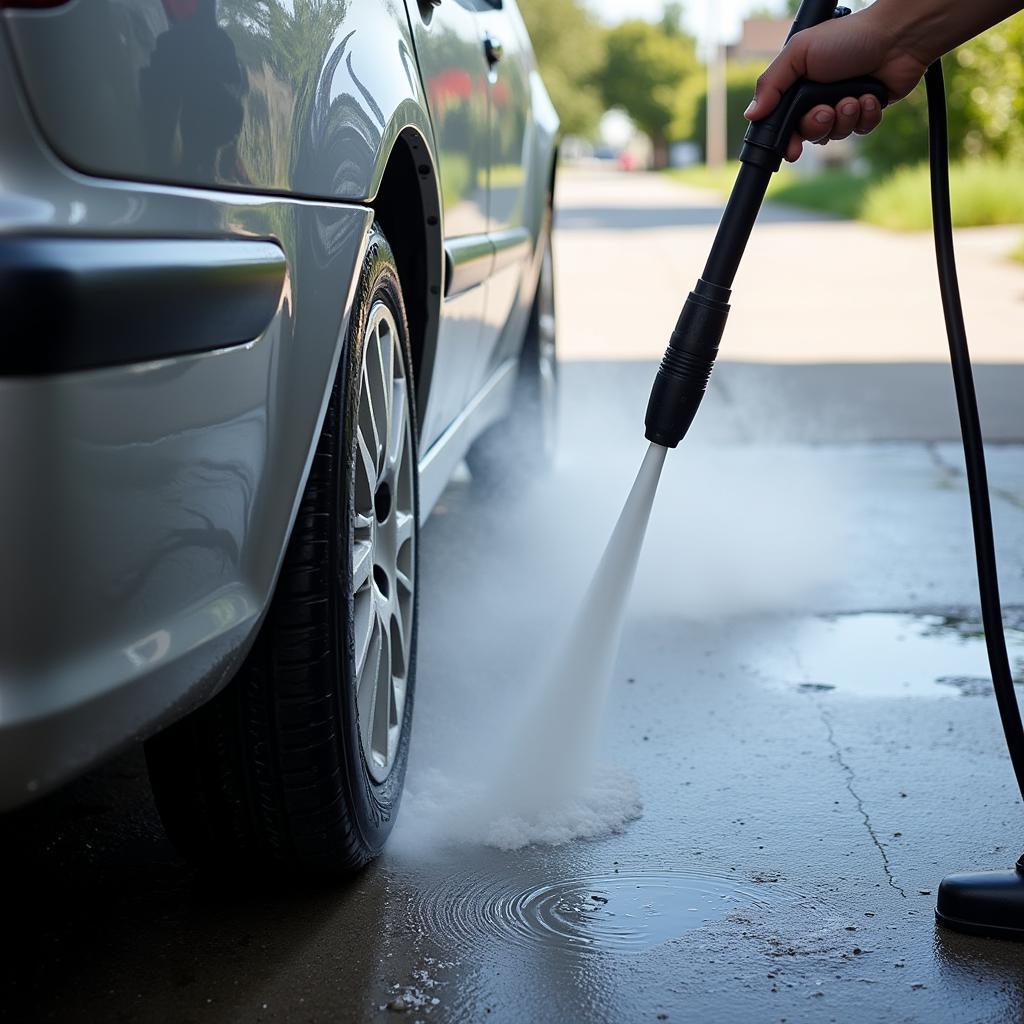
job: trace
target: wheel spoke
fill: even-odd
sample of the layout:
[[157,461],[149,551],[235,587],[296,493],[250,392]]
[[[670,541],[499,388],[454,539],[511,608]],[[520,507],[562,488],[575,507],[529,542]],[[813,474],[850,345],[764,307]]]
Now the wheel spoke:
[[383,757],[385,765],[389,759],[388,736],[394,706],[391,661],[390,625],[380,622],[381,633],[380,656],[376,681],[372,724],[372,746],[374,753]]
[[406,405],[407,399],[407,392],[406,381],[402,378],[395,378],[392,390],[392,418],[389,439],[388,467],[393,471],[400,471],[405,448],[406,436],[408,426]]
[[374,629],[376,618],[372,588],[368,586],[356,593],[354,600],[354,620],[355,670],[357,679],[361,679],[369,655],[372,649]]
[[407,634],[405,618],[405,611],[402,607],[401,602],[396,602],[396,613],[392,620],[392,673],[394,677],[405,677],[408,657]]
[[352,572],[353,593],[358,594],[368,582],[372,573],[373,561],[373,545],[371,540],[356,541],[353,547]]
[[369,439],[360,425],[357,436],[357,512],[372,516],[373,498],[377,483],[376,457],[370,446],[376,444],[375,436],[371,433]]
[[358,677],[357,690],[357,704],[361,734],[365,750],[372,741],[374,716],[378,689],[377,683],[380,667],[382,648],[382,639],[379,620],[374,612],[371,622],[371,641],[368,648],[369,654]]
[[389,434],[391,396],[390,389],[392,371],[390,365],[392,359],[390,333],[387,334],[387,354],[383,349],[379,324],[367,339],[364,369],[368,391],[371,397],[370,407],[372,412],[374,433],[378,443],[375,453],[378,478],[383,469]]
[[378,349],[380,357],[381,377],[381,391],[385,398],[385,411],[386,415],[384,435],[390,442],[394,412],[395,356],[395,343],[390,326],[387,320],[382,318],[379,322],[377,329]]
[[404,544],[412,539],[415,527],[414,516],[410,513],[396,510],[395,515],[395,536],[396,534],[395,546],[396,554],[400,551]]
[[361,389],[359,415],[359,433],[365,444],[372,468],[370,478],[374,486],[379,475],[380,461],[383,448],[382,436],[378,429],[378,416],[376,410],[378,399],[373,393],[368,363],[364,363]]

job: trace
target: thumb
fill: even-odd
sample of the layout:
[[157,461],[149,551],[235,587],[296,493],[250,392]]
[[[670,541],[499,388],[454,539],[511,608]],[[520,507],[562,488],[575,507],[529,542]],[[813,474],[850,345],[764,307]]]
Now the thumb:
[[743,114],[749,121],[757,121],[770,114],[778,104],[782,96],[797,80],[806,75],[807,65],[807,44],[804,32],[799,32],[790,40],[757,81],[754,98]]

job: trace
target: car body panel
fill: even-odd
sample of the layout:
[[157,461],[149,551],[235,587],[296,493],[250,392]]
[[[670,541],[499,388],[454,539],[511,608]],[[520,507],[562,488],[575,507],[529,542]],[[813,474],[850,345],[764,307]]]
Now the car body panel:
[[424,440],[429,446],[450,426],[466,405],[473,370],[483,344],[487,294],[484,285],[493,267],[493,251],[488,232],[488,183],[490,96],[478,0],[451,0],[435,8],[409,0],[407,7],[418,62],[430,110],[443,209],[443,236],[450,243],[446,299],[439,330],[436,367],[430,404],[422,425]]
[[[321,124],[319,160],[328,166],[343,153],[350,162],[336,174],[303,163],[314,151],[311,130],[301,145],[283,129],[263,138],[292,139],[288,152],[270,147],[261,190],[235,176],[229,161],[214,160],[212,188],[139,174],[123,163],[106,173],[62,150],[32,88],[23,46],[18,66],[7,55],[8,38],[0,31],[0,232],[4,239],[199,241],[215,261],[221,240],[270,242],[282,251],[288,267],[278,306],[259,336],[243,342],[225,335],[223,348],[205,332],[204,351],[155,360],[67,372],[0,377],[0,472],[7,499],[0,506],[0,668],[0,810],[41,794],[124,744],[143,738],[198,706],[232,678],[268,606],[329,399],[380,184],[402,139],[423,153],[419,187],[439,194],[433,127],[418,75],[405,8],[379,0],[352,0],[345,13],[365,27],[384,11],[389,24],[375,28],[399,56],[381,89],[380,113],[354,83],[308,94],[329,98],[319,122],[312,99],[301,118],[289,92],[289,126]],[[425,517],[474,438],[510,408],[522,330],[487,307],[491,276],[444,301],[435,349],[424,355],[421,394],[421,515]],[[139,19],[164,11],[149,0],[79,0],[55,11],[6,13],[0,22],[15,38],[29,21],[54,24],[84,9]],[[326,51],[339,58],[316,80],[353,83],[350,64],[365,85],[377,73],[360,48],[369,28],[346,39],[337,26]],[[466,395],[467,373],[481,361],[480,335],[487,325],[495,333],[520,332],[502,360],[493,355],[474,395]],[[531,134],[527,176],[553,159],[556,122]],[[94,45],[84,36],[79,53],[70,39],[49,56],[96,70]],[[526,253],[519,306],[532,294],[537,252]],[[113,84],[125,79],[124,54],[104,51]],[[353,140],[354,103],[378,128]],[[65,90],[85,82],[81,67],[59,72]],[[475,197],[486,244],[493,251],[486,207]],[[298,194],[274,194],[274,181]],[[441,251],[427,255],[441,268]]]
[[365,202],[375,194],[388,152],[402,127],[404,101],[413,100],[414,111],[427,110],[402,0],[318,0],[297,5],[280,0],[198,0],[194,15],[175,20],[162,0],[83,0],[50,10],[7,11],[5,25],[30,104],[48,144],[72,167],[106,177]]

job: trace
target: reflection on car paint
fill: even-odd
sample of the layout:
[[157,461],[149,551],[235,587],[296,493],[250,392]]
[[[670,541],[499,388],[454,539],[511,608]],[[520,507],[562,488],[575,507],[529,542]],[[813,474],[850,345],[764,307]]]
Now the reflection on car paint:
[[284,0],[196,0],[187,4],[160,0],[95,0],[49,10],[46,17],[11,17],[6,23],[37,118],[51,144],[72,166],[106,175],[172,183],[293,192],[301,195],[361,200],[369,198],[375,172],[402,126],[395,120],[417,110],[422,129],[429,131],[418,77],[410,74],[412,41],[402,0],[325,0],[298,5]]

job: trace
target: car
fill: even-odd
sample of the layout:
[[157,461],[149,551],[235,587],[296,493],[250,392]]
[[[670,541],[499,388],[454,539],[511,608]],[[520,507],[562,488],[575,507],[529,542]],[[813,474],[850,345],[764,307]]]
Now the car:
[[394,823],[403,787],[415,695],[420,527],[463,459],[477,475],[517,487],[550,462],[554,441],[557,375],[551,233],[560,126],[513,0],[0,0],[0,479],[0,811],[24,804],[142,739],[158,812],[181,852],[208,868],[350,872],[378,855]]

